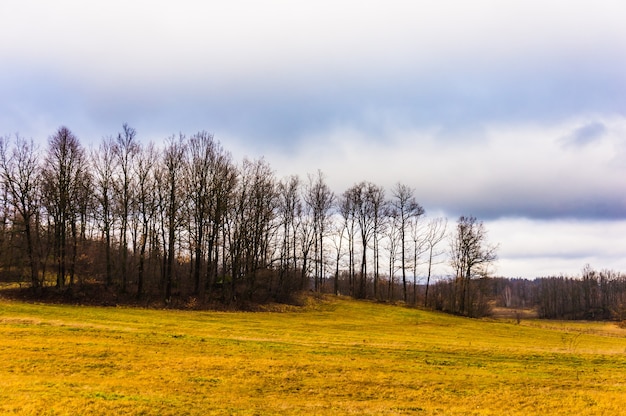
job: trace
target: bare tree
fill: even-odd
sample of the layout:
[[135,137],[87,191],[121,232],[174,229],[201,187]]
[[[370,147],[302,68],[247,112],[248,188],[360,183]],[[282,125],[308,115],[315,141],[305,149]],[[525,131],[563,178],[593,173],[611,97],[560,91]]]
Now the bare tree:
[[413,245],[412,273],[413,275],[413,297],[412,301],[413,305],[417,305],[418,283],[417,285],[418,277],[419,258],[427,251],[428,226],[422,223],[421,216],[418,216],[413,218],[409,221],[410,235]]
[[11,231],[10,218],[12,214],[11,200],[10,199],[8,186],[5,180],[0,180],[0,263],[2,266],[3,270],[11,270],[14,261],[16,257],[12,251],[13,244],[11,240],[12,235]]
[[374,297],[378,298],[379,282],[379,271],[380,249],[379,245],[385,223],[385,214],[387,204],[385,200],[385,193],[382,187],[375,186],[370,189],[369,198],[371,202],[371,207],[373,219],[372,224],[373,229],[372,232],[374,267]]
[[456,312],[464,315],[473,316],[473,304],[474,298],[470,283],[473,278],[487,277],[489,271],[488,267],[497,259],[497,246],[490,245],[487,240],[487,232],[484,224],[472,216],[468,217],[462,216],[458,219],[455,233],[451,236],[450,252],[451,264],[455,271],[457,282],[457,303]]
[[391,203],[396,209],[398,213],[398,222],[400,237],[400,243],[401,267],[403,283],[403,293],[404,301],[407,302],[406,257],[406,251],[408,227],[412,219],[416,219],[424,214],[424,210],[416,201],[414,195],[414,191],[408,186],[398,183],[393,191],[394,198]]
[[75,135],[67,127],[60,127],[54,135],[49,138],[49,147],[45,160],[42,174],[45,205],[48,212],[54,223],[54,253],[57,265],[57,288],[63,288],[69,267],[71,284],[72,270],[68,262],[68,240],[67,236],[68,230],[76,230],[76,213],[74,207],[79,205],[79,190],[87,168],[83,149]]
[[352,187],[344,192],[341,196],[339,202],[339,212],[342,218],[343,229],[345,229],[348,240],[348,268],[349,290],[351,296],[355,296],[355,244],[357,231],[356,212],[356,193],[359,189],[356,187]]
[[273,231],[277,200],[276,187],[273,171],[263,159],[252,161],[245,159],[241,169],[239,187],[236,193],[236,205],[233,212],[232,231],[230,241],[232,268],[232,293],[235,294],[235,284],[237,279],[245,278],[246,295],[251,298],[256,290],[257,280],[259,270],[267,268],[270,262],[268,257],[269,241]]
[[283,291],[283,286],[288,276],[295,272],[297,265],[296,245],[297,237],[297,218],[301,215],[302,209],[302,203],[299,196],[300,188],[300,180],[298,176],[293,175],[281,181],[278,185],[278,215],[282,230],[281,232],[279,278],[279,291]]
[[204,295],[205,289],[211,286],[216,277],[219,250],[215,250],[219,233],[232,191],[235,185],[236,173],[230,159],[230,155],[224,151],[219,142],[215,141],[213,135],[203,131],[192,136],[188,143],[189,161],[187,168],[186,181],[190,215],[189,227],[191,258],[193,262],[192,268],[194,293]]
[[[209,214],[211,226],[211,231],[208,236],[207,247],[209,264],[207,268],[207,285],[211,287],[218,277],[218,267],[220,255],[220,248],[218,245],[220,238],[220,233],[222,236],[222,245],[221,249],[222,259],[222,282],[224,282],[226,271],[226,238],[224,238],[226,231],[226,219],[228,214],[228,210],[233,206],[233,196],[237,183],[238,177],[237,170],[232,161],[231,154],[227,152],[218,144],[216,148],[215,158],[211,162],[212,173],[209,197]],[[227,285],[223,285],[224,291]]]
[[346,221],[343,220],[339,222],[333,222],[334,234],[333,232],[334,238],[332,240],[335,250],[335,269],[333,279],[333,292],[336,296],[340,294],[339,285],[340,263],[343,253],[342,249],[345,233],[346,235],[347,225]]
[[114,180],[115,162],[115,157],[113,152],[114,142],[112,138],[108,137],[103,139],[99,146],[98,150],[91,153],[94,183],[95,187],[94,192],[97,203],[96,217],[103,233],[105,254],[105,281],[107,286],[111,286],[113,282],[112,271],[111,242],[111,237],[113,225]]
[[193,227],[193,242],[192,247],[195,252],[193,258],[195,262],[193,269],[194,293],[198,294],[204,287],[201,283],[202,267],[205,256],[205,237],[209,221],[210,187],[212,183],[212,162],[215,158],[216,146],[212,135],[204,131],[198,133],[191,137],[188,148],[190,159],[188,165],[187,183],[188,187],[187,191],[191,205],[191,216],[190,227]]
[[165,205],[165,212],[167,235],[167,251],[165,257],[165,298],[168,303],[171,299],[172,293],[172,287],[174,280],[174,270],[176,255],[177,232],[182,220],[181,215],[181,209],[184,205],[184,200],[183,189],[180,185],[184,171],[184,157],[186,146],[185,136],[180,134],[178,138],[171,136],[168,140],[167,145],[163,153],[164,181],[166,194]]
[[348,190],[346,195],[350,200],[349,205],[353,211],[360,234],[362,246],[360,276],[358,296],[363,298],[367,296],[367,252],[368,246],[375,235],[377,222],[377,202],[383,190],[379,187],[369,182],[361,182]]
[[38,289],[41,284],[39,277],[36,244],[38,233],[38,213],[40,205],[39,197],[40,171],[37,153],[33,141],[27,141],[16,134],[14,147],[9,155],[8,147],[10,142],[9,137],[5,138],[0,137],[0,165],[2,169],[2,177],[6,185],[11,202],[20,218],[26,242],[26,252],[30,273],[30,281],[33,288]]
[[87,227],[92,223],[91,216],[94,209],[93,185],[93,181],[86,156],[84,160],[85,167],[80,174],[74,191],[76,196],[75,201],[71,208],[75,219],[71,224],[72,245],[70,267],[70,283],[73,284],[75,276],[79,278],[81,285],[89,273],[89,259],[84,255],[87,242]]
[[132,170],[135,158],[139,151],[139,147],[136,137],[136,131],[126,123],[123,126],[123,131],[118,134],[116,141],[113,147],[113,152],[117,159],[117,165],[120,171],[117,184],[117,192],[119,208],[120,225],[121,284],[121,290],[125,293],[128,277],[128,227],[129,216],[132,202],[133,179]]
[[314,282],[315,291],[320,291],[323,274],[323,268],[324,264],[323,253],[323,240],[328,227],[329,212],[332,206],[334,199],[334,195],[324,180],[324,176],[319,169],[316,176],[309,175],[309,183],[305,190],[304,200],[310,209],[313,219],[313,236],[315,257],[314,261],[315,265]]
[[311,283],[309,279],[311,271],[311,250],[315,251],[314,246],[315,240],[317,235],[311,206],[307,204],[302,204],[298,214],[296,227],[297,227],[299,247],[299,252],[301,272],[301,278],[300,289],[307,289]]
[[437,247],[443,240],[445,238],[447,226],[447,219],[443,218],[435,218],[428,223],[428,233],[425,241],[427,246],[428,256],[428,268],[426,286],[425,290],[424,305],[428,306],[428,296],[433,264],[435,259],[443,253],[443,251],[438,251]]
[[393,300],[394,295],[395,279],[397,255],[400,237],[399,215],[397,208],[392,205],[388,205],[385,215],[387,219],[388,225],[385,229],[388,255],[388,272],[389,276],[387,297],[389,301]]
[[156,167],[158,163],[159,155],[153,144],[140,148],[134,168],[134,172],[137,182],[137,197],[138,213],[140,221],[139,254],[137,276],[137,298],[141,297],[144,291],[145,275],[146,251],[152,225],[156,216],[157,200],[155,196],[157,186],[156,179]]

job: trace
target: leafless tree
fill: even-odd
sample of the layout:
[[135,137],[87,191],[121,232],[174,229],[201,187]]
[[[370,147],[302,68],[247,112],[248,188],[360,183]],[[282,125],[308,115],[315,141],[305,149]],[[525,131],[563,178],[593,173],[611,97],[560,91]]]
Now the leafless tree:
[[350,205],[353,211],[360,234],[362,246],[360,275],[358,296],[363,298],[367,296],[367,251],[370,243],[375,235],[377,220],[377,202],[383,190],[379,187],[369,182],[361,182],[348,190],[346,196],[350,198]]
[[320,290],[323,274],[324,258],[323,242],[328,226],[329,212],[333,204],[334,199],[334,195],[324,180],[324,176],[321,171],[318,171],[316,176],[309,175],[309,182],[305,189],[304,200],[312,215],[313,228],[314,260],[314,287],[316,291]]
[[152,143],[140,147],[134,168],[134,173],[137,183],[137,199],[138,213],[140,224],[139,249],[137,277],[137,298],[142,297],[144,290],[145,277],[146,254],[149,239],[152,233],[154,220],[156,216],[157,203],[157,199],[155,195],[157,191],[156,170],[160,155]]
[[413,297],[412,301],[413,305],[417,305],[418,283],[418,268],[421,256],[427,251],[428,225],[424,224],[422,220],[422,216],[413,217],[409,222],[410,235],[413,245],[413,258],[411,262],[413,278]]
[[168,139],[166,147],[163,153],[164,183],[166,192],[165,207],[165,212],[167,235],[167,249],[165,257],[166,261],[165,266],[165,298],[168,303],[171,300],[172,292],[172,287],[174,280],[176,254],[177,232],[182,222],[181,214],[181,210],[184,205],[183,187],[180,186],[184,172],[186,142],[184,134],[180,134],[178,137],[172,136]]
[[410,222],[424,214],[424,209],[419,205],[415,199],[413,190],[408,186],[398,183],[393,191],[394,198],[391,203],[396,209],[398,213],[398,222],[400,238],[400,243],[401,267],[403,283],[403,293],[404,301],[407,301],[406,257],[407,235],[409,231],[409,226]]
[[5,271],[7,270],[11,270],[15,256],[11,249],[13,245],[11,241],[11,232],[10,220],[12,208],[9,192],[8,185],[5,180],[0,180],[0,263]]
[[297,228],[299,248],[300,266],[301,278],[300,289],[307,289],[310,284],[310,280],[312,256],[311,251],[315,252],[314,247],[316,236],[316,231],[311,207],[307,204],[302,204],[302,208],[299,212],[297,219]]
[[75,231],[77,221],[75,207],[79,205],[80,188],[84,179],[87,167],[83,149],[79,141],[67,127],[60,127],[54,135],[49,138],[48,152],[45,158],[42,175],[45,206],[54,224],[54,251],[57,267],[57,288],[64,288],[68,268],[70,272],[70,284],[72,281],[72,265],[68,263],[68,230]]
[[428,295],[432,271],[432,267],[436,258],[443,254],[443,251],[437,249],[438,245],[444,240],[447,228],[447,219],[440,217],[434,219],[429,222],[426,240],[425,240],[428,253],[428,268],[426,286],[425,290],[424,305],[428,306]]
[[105,260],[105,281],[107,286],[111,286],[113,282],[111,246],[111,242],[113,223],[114,181],[114,176],[116,159],[113,151],[114,145],[113,139],[109,137],[104,137],[97,150],[91,153],[91,164],[93,168],[94,194],[97,202],[96,217],[101,228],[104,240]]
[[369,197],[371,204],[371,209],[373,218],[372,225],[373,229],[372,234],[374,269],[374,297],[378,298],[379,294],[380,264],[379,266],[380,256],[380,241],[383,234],[385,223],[385,216],[387,204],[385,200],[385,193],[383,187],[373,186],[370,190]]
[[394,297],[395,280],[395,276],[397,269],[396,262],[398,249],[400,245],[400,237],[399,214],[397,208],[389,203],[385,214],[388,224],[385,229],[388,257],[388,272],[389,276],[387,297],[388,301],[392,301]]
[[231,163],[230,154],[225,152],[219,142],[215,140],[212,134],[203,131],[192,136],[188,143],[189,159],[187,166],[186,181],[190,215],[189,227],[191,258],[194,264],[192,268],[194,293],[204,295],[206,287],[211,287],[216,278],[218,257],[217,243],[225,214],[235,184],[236,176],[235,170]]
[[216,146],[212,135],[204,131],[198,133],[191,137],[188,148],[190,160],[188,164],[187,183],[187,192],[191,206],[191,220],[189,224],[193,229],[193,241],[191,246],[194,251],[193,256],[195,263],[193,269],[194,293],[199,294],[200,290],[205,287],[201,283],[202,268],[205,257],[205,236],[209,222],[210,189],[212,182],[212,162],[215,158]]
[[257,283],[258,271],[267,268],[270,262],[268,256],[270,237],[273,231],[277,200],[276,185],[274,175],[269,165],[262,159],[252,161],[245,159],[241,168],[239,185],[235,195],[235,205],[231,225],[232,229],[229,245],[231,249],[232,275],[232,294],[236,293],[236,281],[242,277],[245,281],[246,294],[250,299],[254,294]]
[[472,216],[468,217],[462,216],[458,219],[455,232],[451,237],[450,252],[451,264],[455,271],[457,282],[457,295],[458,303],[455,312],[473,317],[473,306],[474,296],[470,283],[473,278],[487,277],[489,271],[489,267],[497,258],[497,246],[491,245],[487,240],[487,232],[484,224]]
[[118,180],[116,185],[120,222],[120,233],[121,279],[121,288],[122,292],[126,291],[128,276],[128,226],[131,207],[133,200],[132,190],[134,189],[133,183],[134,179],[132,172],[134,160],[139,151],[139,145],[136,138],[136,131],[126,123],[123,126],[123,131],[119,133],[113,147],[113,152],[117,160],[117,166],[119,170]]
[[14,145],[9,153],[10,137],[0,138],[0,165],[2,169],[1,174],[7,189],[10,201],[19,217],[25,237],[26,247],[26,254],[30,271],[29,275],[31,284],[34,289],[38,289],[41,285],[39,277],[36,243],[38,239],[38,214],[40,207],[39,193],[40,179],[40,170],[37,152],[32,140],[28,141],[16,134]]
[[333,279],[333,292],[336,296],[340,294],[339,284],[340,266],[340,262],[344,254],[342,250],[344,239],[345,233],[346,235],[347,225],[346,221],[342,219],[340,222],[334,221],[332,226],[334,238],[332,240],[335,250],[335,269]]
[[[211,287],[218,277],[218,268],[221,251],[222,268],[222,276],[221,281],[224,282],[226,271],[226,220],[228,212],[233,205],[234,193],[237,185],[238,175],[235,165],[233,164],[231,154],[227,152],[220,146],[218,146],[215,160],[212,165],[213,169],[212,182],[209,205],[212,228],[208,238],[208,244],[209,266],[207,270],[207,284]],[[220,234],[222,235],[221,250],[219,246]],[[224,291],[227,285],[223,285]]]
[[281,233],[280,256],[279,275],[279,291],[282,291],[286,280],[289,275],[295,273],[297,266],[297,220],[300,216],[302,212],[302,203],[300,197],[300,180],[298,176],[293,175],[278,183],[278,215],[282,230]]
[[344,192],[341,196],[339,202],[339,212],[341,216],[343,225],[343,229],[345,229],[348,240],[348,268],[349,290],[350,295],[354,296],[356,292],[355,287],[355,244],[357,232],[358,230],[356,218],[356,193],[360,189],[357,187],[352,187]]
[[94,208],[93,181],[87,158],[84,158],[85,168],[81,173],[75,190],[76,198],[75,205],[71,206],[77,221],[71,222],[72,245],[70,267],[70,283],[73,283],[75,277],[79,277],[81,285],[89,273],[90,265],[90,259],[84,254],[87,247],[87,232],[88,226],[93,225],[91,219]]

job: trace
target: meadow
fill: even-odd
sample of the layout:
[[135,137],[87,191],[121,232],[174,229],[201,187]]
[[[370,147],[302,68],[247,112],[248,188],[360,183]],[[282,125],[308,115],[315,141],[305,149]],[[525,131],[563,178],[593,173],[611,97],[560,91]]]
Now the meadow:
[[613,323],[528,320],[469,319],[391,305],[332,298],[310,301],[306,307],[276,312],[215,312],[35,304],[0,299],[0,413],[18,415],[254,415],[325,414],[511,415],[547,414],[608,415],[620,414],[626,404],[626,330]]

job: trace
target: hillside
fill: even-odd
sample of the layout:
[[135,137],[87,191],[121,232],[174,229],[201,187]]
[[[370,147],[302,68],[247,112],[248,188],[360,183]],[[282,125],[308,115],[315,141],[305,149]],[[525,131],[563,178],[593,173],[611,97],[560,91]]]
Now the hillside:
[[626,331],[611,323],[564,322],[524,320],[518,325],[512,320],[474,320],[395,306],[333,298],[311,301],[307,307],[289,312],[207,312],[28,304],[0,299],[0,412],[20,415],[41,414],[199,415],[214,414],[511,414],[618,414],[626,393]]

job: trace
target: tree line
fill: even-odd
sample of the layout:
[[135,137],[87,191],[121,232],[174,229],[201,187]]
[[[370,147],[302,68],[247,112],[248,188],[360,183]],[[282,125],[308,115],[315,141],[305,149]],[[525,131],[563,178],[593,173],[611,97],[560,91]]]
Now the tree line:
[[211,134],[201,131],[189,137],[182,134],[168,137],[161,146],[140,143],[134,129],[125,123],[116,135],[104,137],[95,149],[87,150],[67,127],[61,127],[50,137],[44,150],[19,135],[0,137],[1,210],[0,215],[0,266],[3,277],[28,282],[35,292],[51,284],[58,290],[67,290],[89,283],[100,283],[118,292],[138,297],[160,296],[169,301],[174,295],[222,299],[281,300],[300,290],[328,291],[362,298],[393,299],[417,303],[417,266],[425,252],[429,257],[429,271],[443,252],[440,248],[447,226],[441,218],[424,224],[424,210],[416,201],[413,190],[398,183],[387,200],[384,188],[368,182],[359,182],[338,196],[329,188],[321,171],[302,179],[296,175],[278,179],[265,159],[236,161]]
[[[160,145],[142,143],[132,127],[125,123],[117,134],[103,137],[95,148],[87,149],[67,127],[59,127],[42,149],[19,135],[0,137],[0,273],[3,279],[25,282],[37,293],[51,287],[66,293],[94,284],[127,298],[174,301],[191,298],[201,304],[208,302],[248,302],[289,301],[295,293],[306,290],[419,305],[468,316],[483,316],[502,296],[490,275],[490,266],[496,259],[497,246],[489,244],[484,224],[473,216],[461,216],[452,228],[445,218],[428,218],[413,189],[399,182],[389,191],[369,181],[358,182],[339,195],[330,189],[321,170],[302,178],[298,174],[279,179],[264,158],[236,161],[212,134],[202,131],[189,136],[182,134],[170,136]],[[451,271],[449,278],[433,281],[433,267],[445,262]]]
[[535,308],[540,318],[555,319],[616,320],[626,322],[626,275],[616,271],[607,269],[601,270],[595,270],[589,265],[584,265],[580,276],[567,276],[563,275],[538,278],[533,280],[521,279],[507,279],[501,278],[491,279],[490,290],[495,303],[499,306],[516,309]]

